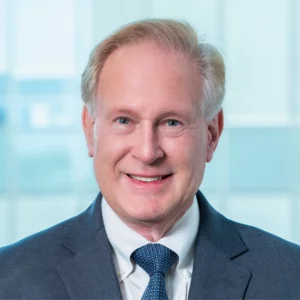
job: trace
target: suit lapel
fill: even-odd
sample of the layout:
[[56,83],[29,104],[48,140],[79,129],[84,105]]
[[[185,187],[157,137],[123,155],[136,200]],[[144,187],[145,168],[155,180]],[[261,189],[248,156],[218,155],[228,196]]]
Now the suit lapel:
[[112,250],[107,237],[103,224],[101,208],[101,200],[102,196],[100,194],[92,206],[78,218],[65,236],[62,242],[62,246],[70,250],[73,254],[71,258],[66,260],[56,268],[65,285],[67,291],[71,299],[122,299],[118,281],[112,257]]
[[234,261],[234,259],[239,256],[248,251],[248,250],[232,223],[213,209],[208,203],[202,194],[198,191],[197,196],[199,202],[201,218],[200,219],[200,228],[197,239],[195,252],[193,274],[189,295],[189,299],[243,299],[246,290],[251,277],[251,272]]
[[208,240],[204,238],[201,242],[201,244],[197,249],[202,252],[195,255],[193,275],[189,295],[189,299],[243,299],[245,292],[251,276],[250,272],[225,256],[225,255]]

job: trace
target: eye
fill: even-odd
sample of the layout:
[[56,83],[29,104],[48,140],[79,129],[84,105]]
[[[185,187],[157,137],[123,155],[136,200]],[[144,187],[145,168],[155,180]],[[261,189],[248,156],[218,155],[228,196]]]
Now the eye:
[[130,122],[129,118],[125,117],[119,117],[116,119],[117,123],[125,125],[130,123]]
[[168,126],[174,127],[177,126],[178,126],[182,123],[180,121],[172,119],[168,120],[164,123]]

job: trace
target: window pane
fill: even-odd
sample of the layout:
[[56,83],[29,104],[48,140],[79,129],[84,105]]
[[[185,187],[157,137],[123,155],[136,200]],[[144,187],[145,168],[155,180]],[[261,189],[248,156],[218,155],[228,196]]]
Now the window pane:
[[271,128],[264,127],[262,128],[258,127],[256,128],[232,128],[229,135],[230,153],[230,185],[232,189],[255,189],[259,190],[262,189],[271,191],[276,190],[288,190],[293,180],[290,175],[289,170],[290,146],[289,148],[290,137],[288,128],[280,127]]
[[[292,208],[290,200],[287,196],[278,194],[268,196],[265,194],[254,194],[250,195],[240,194],[231,197],[227,207],[228,207],[227,216],[240,222],[258,227],[292,241],[292,229],[291,225],[287,220],[291,220],[291,216]],[[283,223],[282,220],[285,220]]]
[[6,5],[5,0],[0,0],[0,73],[5,72],[7,67],[6,63],[6,59],[5,55],[6,53],[5,49],[6,45],[6,25],[5,23],[6,19],[7,9]]
[[22,77],[67,75],[75,73],[75,53],[74,48],[75,44],[74,19],[74,1],[70,0],[42,0],[29,0],[25,1],[21,0],[16,0],[14,4],[16,28],[16,38],[15,45],[16,57],[14,58],[15,66],[13,70],[15,74]]
[[274,1],[272,0],[246,0],[242,1],[238,0],[230,0],[226,2],[226,59],[228,72],[227,77],[227,89],[226,104],[231,114],[252,114],[265,116],[269,114],[284,118],[288,113],[288,92],[289,72],[288,68],[289,46],[289,41],[288,34],[289,30],[288,15],[288,9],[289,1],[281,0]]

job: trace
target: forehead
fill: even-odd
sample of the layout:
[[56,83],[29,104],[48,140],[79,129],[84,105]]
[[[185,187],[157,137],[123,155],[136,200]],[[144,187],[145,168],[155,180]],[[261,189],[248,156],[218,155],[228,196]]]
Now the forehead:
[[[105,63],[106,66],[110,65],[114,60],[119,62],[124,60],[124,62],[129,60],[133,60],[137,63],[141,64],[140,58],[142,61],[155,63],[158,62],[162,63],[166,65],[172,60],[173,67],[184,62],[189,62],[189,60],[186,55],[177,51],[168,48],[151,41],[142,41],[132,44],[127,44],[122,46],[116,50],[111,54],[110,54]],[[174,60],[178,62],[174,66]],[[190,62],[190,67],[192,67],[192,63]]]
[[152,95],[159,94],[162,98],[164,93],[177,93],[182,96],[185,94],[192,98],[199,100],[199,90],[201,78],[195,64],[188,57],[181,53],[161,47],[151,42],[141,42],[137,44],[123,46],[112,53],[106,61],[100,74],[97,89],[97,94],[101,96],[116,94],[131,94],[135,96],[139,93]]

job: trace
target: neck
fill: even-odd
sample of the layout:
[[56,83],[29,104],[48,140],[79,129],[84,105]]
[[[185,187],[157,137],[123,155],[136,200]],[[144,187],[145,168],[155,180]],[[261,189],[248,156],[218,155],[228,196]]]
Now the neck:
[[150,242],[156,242],[158,241],[171,229],[174,224],[169,224],[164,226],[157,224],[152,224],[154,225],[148,224],[130,224],[126,223],[128,227],[129,227],[136,232],[142,236]]

